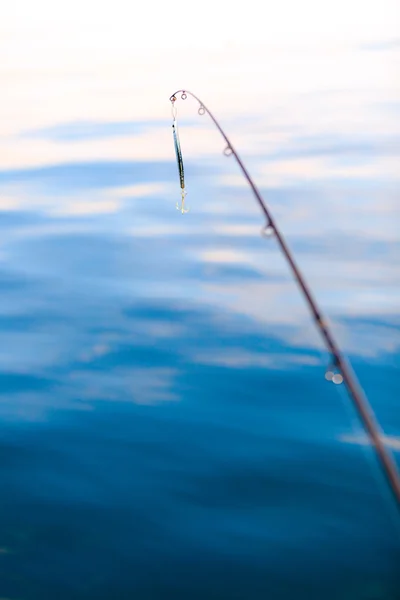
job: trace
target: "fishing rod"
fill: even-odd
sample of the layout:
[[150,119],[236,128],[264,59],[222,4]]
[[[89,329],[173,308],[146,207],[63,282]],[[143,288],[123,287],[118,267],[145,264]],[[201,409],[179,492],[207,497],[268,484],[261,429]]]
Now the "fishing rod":
[[179,90],[170,97],[172,105],[174,143],[178,165],[181,189],[181,205],[177,204],[177,208],[183,213],[188,212],[184,202],[186,196],[182,155],[177,126],[175,102],[179,93],[184,101],[190,94],[199,104],[198,114],[203,115],[207,113],[212,120],[227,144],[224,150],[225,155],[234,157],[251,188],[258,203],[266,218],[266,224],[263,230],[264,237],[274,237],[287,261],[297,284],[307,304],[314,322],[332,358],[331,365],[325,375],[326,379],[336,384],[344,383],[363,425],[374,448],[390,488],[400,509],[400,476],[392,456],[382,441],[383,435],[366,396],[355,375],[343,355],[331,332],[330,328],[322,313],[283,236],[277,225],[275,220],[238,154],[215,117],[202,101],[194,94],[186,90]]

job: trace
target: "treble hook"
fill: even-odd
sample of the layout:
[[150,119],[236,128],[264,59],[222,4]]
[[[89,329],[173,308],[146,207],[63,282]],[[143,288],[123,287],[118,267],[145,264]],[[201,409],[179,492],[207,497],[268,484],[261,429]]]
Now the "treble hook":
[[176,208],[178,211],[179,209],[181,213],[184,214],[188,213],[190,209],[189,208],[185,208],[185,197],[187,193],[186,192],[184,189],[182,189],[181,194],[181,201],[180,205],[178,201],[176,204]]

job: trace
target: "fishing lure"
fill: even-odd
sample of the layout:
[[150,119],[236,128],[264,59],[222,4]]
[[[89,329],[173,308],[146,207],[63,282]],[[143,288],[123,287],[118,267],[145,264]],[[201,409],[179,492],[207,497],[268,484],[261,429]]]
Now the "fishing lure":
[[185,189],[184,172],[183,162],[181,149],[178,130],[176,115],[176,109],[175,104],[176,98],[172,96],[171,100],[172,106],[172,111],[173,121],[172,125],[174,144],[176,155],[179,173],[181,192],[181,203],[177,202],[176,207],[183,214],[189,212],[189,209],[185,207],[185,199],[186,193]]

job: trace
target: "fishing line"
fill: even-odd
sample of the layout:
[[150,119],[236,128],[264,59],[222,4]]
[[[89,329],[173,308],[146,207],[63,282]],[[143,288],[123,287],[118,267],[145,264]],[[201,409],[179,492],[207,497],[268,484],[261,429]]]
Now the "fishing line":
[[[322,364],[327,365],[325,373],[325,379],[334,385],[336,392],[340,398],[344,412],[348,419],[349,426],[352,436],[349,440],[343,439],[339,443],[347,443],[361,446],[360,450],[371,473],[371,475],[375,481],[383,502],[388,510],[389,518],[397,532],[398,541],[400,539],[400,522],[398,515],[397,507],[390,489],[386,484],[385,477],[373,453],[374,449],[370,439],[366,434],[365,430],[361,425],[360,420],[355,413],[354,408],[348,402],[349,398],[345,391],[345,386],[341,385],[343,382],[343,377],[338,371],[334,364],[330,363],[322,346],[317,346],[316,350],[320,358]],[[383,432],[379,433],[384,444],[384,437]]]
[[[398,539],[400,542],[400,521],[398,517],[398,510],[392,494],[390,492],[390,488],[385,483],[385,477],[373,453],[373,446],[368,436],[365,435],[365,431],[361,426],[360,422],[348,401],[348,398],[343,385],[335,385],[336,391],[340,399],[349,420],[351,430],[354,437],[354,445],[361,446],[361,454],[365,457],[365,462],[369,465],[369,469],[380,493],[383,502],[386,506],[388,510],[390,520],[396,530]],[[353,444],[353,439],[341,440],[341,443],[346,443]],[[384,440],[383,432],[381,435],[382,440]]]
[[233,155],[249,185],[266,219],[264,229],[265,237],[274,237],[290,268],[293,276],[308,307],[315,325],[318,329],[331,358],[332,369],[327,373],[327,378],[334,383],[344,383],[351,399],[378,457],[380,464],[397,504],[400,510],[400,478],[395,461],[383,441],[381,431],[367,398],[356,377],[343,355],[332,334],[331,329],[323,315],[285,240],[264,200],[235,149],[215,117],[202,101],[194,94],[186,90],[179,90],[169,97],[173,107],[173,135],[181,188],[181,204],[176,205],[182,213],[186,212],[184,201],[186,195],[184,177],[183,162],[177,126],[175,107],[178,94],[181,94],[181,99],[185,101],[189,94],[199,103],[198,113],[203,114],[207,112],[225,141],[226,145],[224,152],[227,156]]
[[[376,484],[378,489],[378,496],[386,507],[389,515],[389,521],[396,530],[398,542],[400,539],[400,521],[398,517],[397,505],[390,488],[386,484],[385,476],[376,459],[376,455],[373,454],[374,450],[369,438],[366,434],[354,409],[349,402],[348,396],[343,385],[343,379],[340,373],[335,369],[335,365],[330,364],[323,347],[317,346],[316,351],[322,364],[328,365],[325,372],[325,379],[333,385],[338,396],[344,413],[350,435],[343,438],[341,434],[337,443],[359,446],[361,454],[364,458],[367,468]],[[384,441],[382,432],[381,436]]]

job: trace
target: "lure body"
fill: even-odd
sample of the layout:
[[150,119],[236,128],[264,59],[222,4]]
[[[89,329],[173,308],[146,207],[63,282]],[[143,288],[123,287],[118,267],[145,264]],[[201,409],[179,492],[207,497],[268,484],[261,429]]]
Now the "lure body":
[[178,166],[179,172],[181,190],[185,188],[184,177],[184,170],[181,149],[180,142],[178,132],[176,119],[175,118],[172,124],[175,150]]
[[188,209],[185,208],[184,202],[186,193],[185,189],[184,172],[183,162],[178,130],[176,118],[174,118],[172,125],[174,143],[177,161],[179,173],[181,192],[181,203],[180,207],[178,202],[177,205],[177,209],[184,213],[188,212]]

